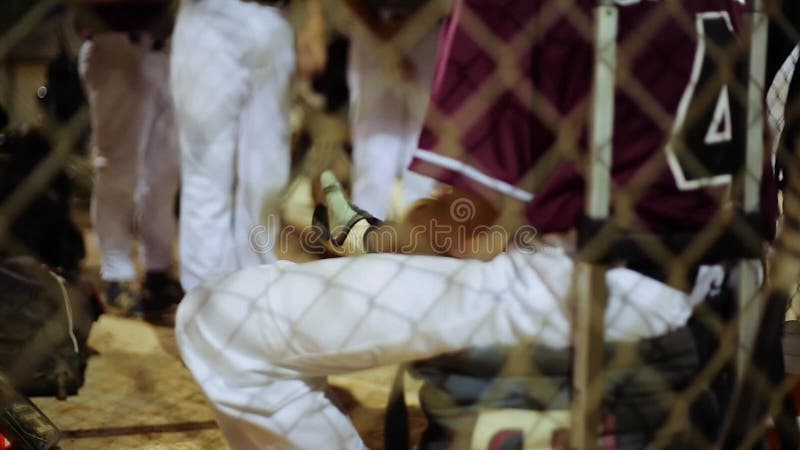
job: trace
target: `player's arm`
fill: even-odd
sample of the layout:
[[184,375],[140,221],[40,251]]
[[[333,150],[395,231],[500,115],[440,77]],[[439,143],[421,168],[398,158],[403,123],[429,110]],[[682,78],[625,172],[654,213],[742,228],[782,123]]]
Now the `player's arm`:
[[382,223],[350,204],[337,180],[330,172],[322,175],[322,186],[325,193],[328,212],[331,241],[345,255],[355,255],[367,253],[390,253],[443,255],[455,257],[488,260],[505,250],[510,239],[519,227],[525,223],[522,214],[522,203],[510,200],[500,211],[481,197],[462,191],[452,189],[428,199],[417,202],[410,210],[403,221]]

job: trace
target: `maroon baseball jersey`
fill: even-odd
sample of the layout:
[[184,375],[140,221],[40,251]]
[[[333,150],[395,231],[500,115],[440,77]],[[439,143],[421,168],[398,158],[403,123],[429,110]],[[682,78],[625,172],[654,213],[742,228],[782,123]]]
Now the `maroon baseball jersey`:
[[[561,232],[575,227],[584,207],[585,178],[583,173],[588,144],[588,110],[594,63],[593,38],[595,0],[575,0],[568,17],[561,2],[548,0],[456,0],[452,15],[444,25],[431,107],[410,169],[493,200],[505,194],[527,202],[526,213],[529,222],[542,232]],[[738,35],[743,7],[738,0],[682,0],[684,13],[676,13],[660,0],[619,0],[618,59],[622,68],[615,94],[613,144],[613,176],[615,193],[636,191],[634,227],[658,232],[692,230],[704,225],[718,209],[720,193],[729,187],[732,175],[743,167],[746,127],[742,81],[747,78],[744,57],[731,65],[740,82],[718,78],[719,49],[741,49]],[[765,175],[761,192],[766,234],[772,236],[777,201],[770,164],[765,156]],[[511,45],[512,51],[501,51],[501,44]],[[450,118],[448,126],[442,126],[441,117]],[[669,143],[686,142],[684,146]]]

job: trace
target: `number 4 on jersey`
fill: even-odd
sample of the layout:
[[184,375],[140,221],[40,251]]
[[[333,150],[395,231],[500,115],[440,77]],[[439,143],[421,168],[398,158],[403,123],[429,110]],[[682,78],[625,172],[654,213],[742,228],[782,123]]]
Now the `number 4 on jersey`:
[[724,143],[732,140],[732,128],[730,103],[727,85],[724,85],[721,91],[715,107],[711,123],[705,136],[704,144],[709,145]]
[[696,20],[698,42],[690,80],[678,106],[672,137],[667,147],[668,163],[679,188],[686,190],[729,184],[733,175],[739,172],[744,165],[745,145],[745,107],[741,96],[736,95],[736,89],[744,86],[746,62],[727,12],[705,12],[697,15]]

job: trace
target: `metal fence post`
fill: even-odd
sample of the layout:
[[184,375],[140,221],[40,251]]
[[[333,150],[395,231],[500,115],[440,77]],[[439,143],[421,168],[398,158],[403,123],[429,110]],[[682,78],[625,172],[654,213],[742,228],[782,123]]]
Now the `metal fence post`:
[[[572,428],[570,436],[570,446],[575,449],[588,450],[596,448],[598,432],[601,424],[600,409],[603,392],[602,372],[604,343],[604,320],[606,303],[605,266],[582,261],[577,263],[575,318],[573,333],[574,356],[573,367],[573,385]],[[589,219],[600,220],[608,218],[610,207],[612,148],[618,17],[618,11],[612,0],[604,0],[595,12],[595,67],[590,126],[591,136],[590,161],[588,167],[588,188],[585,211]]]
[[[747,116],[746,163],[742,206],[745,214],[754,214],[760,211],[760,188],[762,177],[764,150],[764,107],[763,102],[765,97],[768,21],[764,9],[763,0],[753,0],[751,9],[747,14],[748,30],[751,34],[749,50],[749,66],[747,92]],[[739,321],[738,348],[736,365],[737,375],[741,378],[748,357],[751,351],[760,314],[760,307],[757,300],[759,295],[761,261],[757,259],[747,259],[739,263],[738,297]]]

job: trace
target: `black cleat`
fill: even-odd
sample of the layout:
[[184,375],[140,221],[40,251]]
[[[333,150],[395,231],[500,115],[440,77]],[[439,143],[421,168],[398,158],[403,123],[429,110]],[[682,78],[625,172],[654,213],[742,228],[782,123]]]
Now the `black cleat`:
[[107,283],[104,294],[105,305],[108,312],[116,315],[125,316],[129,316],[134,315],[138,307],[138,299],[136,294],[132,287],[132,283],[121,281],[111,281]]
[[175,307],[181,300],[184,296],[184,292],[179,282],[164,272],[148,272],[143,283],[140,296],[139,311],[146,321],[156,324],[168,324],[171,320],[170,316],[174,313]]

